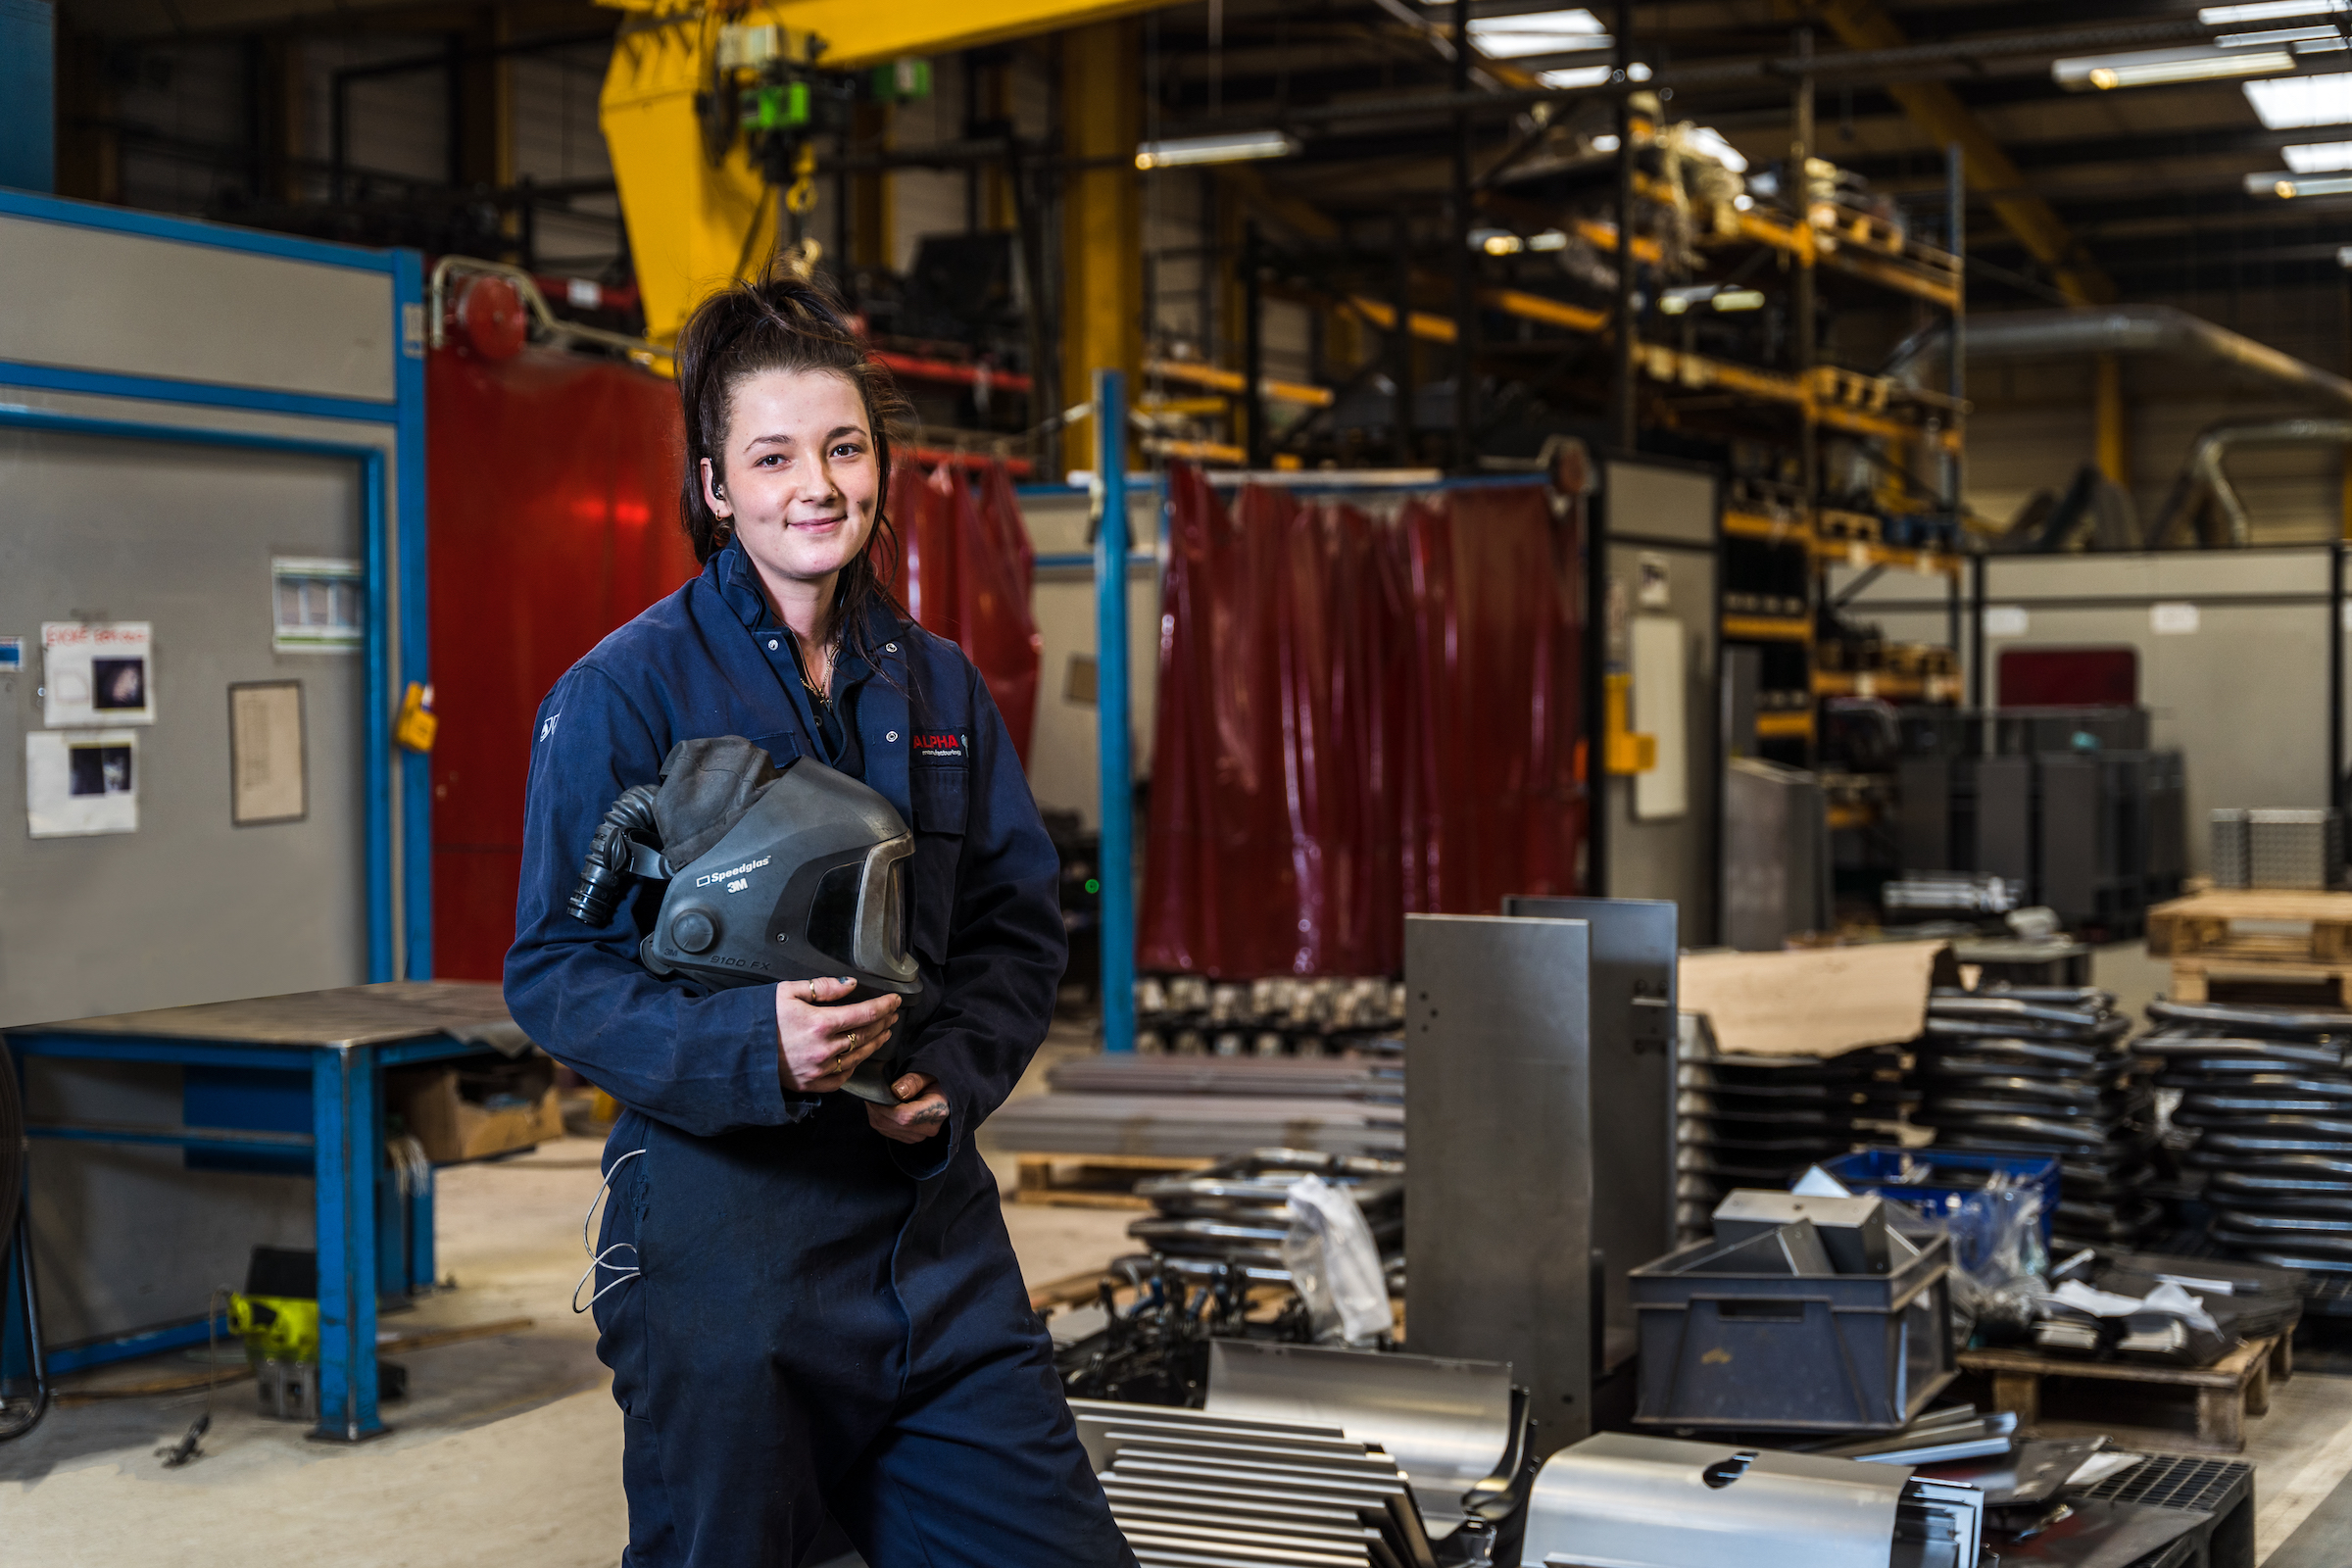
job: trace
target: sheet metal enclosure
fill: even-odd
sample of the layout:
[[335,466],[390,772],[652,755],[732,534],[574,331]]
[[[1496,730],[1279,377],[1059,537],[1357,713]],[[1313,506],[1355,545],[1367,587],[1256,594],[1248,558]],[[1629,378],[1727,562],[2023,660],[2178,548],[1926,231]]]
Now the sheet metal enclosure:
[[1536,1452],[1550,1452],[1589,1432],[1594,1347],[1592,1103],[1591,1062],[1590,925],[1580,920],[1410,914],[1405,918],[1406,1042],[1411,1064],[1406,1090],[1408,1258],[1406,1301],[1411,1349],[1417,1353],[1510,1363],[1515,1380],[1531,1390]]
[[1571,1563],[1581,1568],[1716,1568],[1735,1562],[1750,1568],[1886,1568],[1909,1479],[1907,1469],[1839,1459],[1611,1433],[1593,1437],[1550,1457],[1539,1475],[1531,1498],[1521,1560],[1529,1568]]
[[1211,1416],[1338,1428],[1353,1441],[1380,1446],[1408,1477],[1432,1535],[1447,1534],[1462,1520],[1461,1496],[1501,1468],[1513,1446],[1512,1369],[1504,1363],[1231,1339],[1212,1339],[1206,1410]]
[[1590,1073],[1592,1102],[1600,1111],[1592,1128],[1592,1242],[1602,1260],[1605,1282],[1604,1366],[1613,1367],[1632,1351],[1636,1331],[1627,1272],[1672,1250],[1675,1244],[1676,1142],[1675,1034],[1677,1029],[1679,907],[1670,901],[1515,896],[1504,901],[1503,913],[1511,917],[1583,920],[1590,926]]

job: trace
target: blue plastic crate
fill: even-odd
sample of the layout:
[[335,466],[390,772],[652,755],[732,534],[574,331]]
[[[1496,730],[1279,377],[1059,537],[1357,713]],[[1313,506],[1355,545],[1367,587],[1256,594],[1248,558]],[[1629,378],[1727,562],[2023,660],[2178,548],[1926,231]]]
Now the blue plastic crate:
[[[1984,1154],[1932,1149],[1912,1151],[1873,1148],[1824,1162],[1821,1168],[1852,1192],[1895,1201],[1947,1228],[1953,1238],[1957,1267],[1974,1272],[1989,1258],[1999,1233],[2001,1218],[1995,1200],[1979,1186],[1937,1179],[1938,1173],[1967,1173],[1982,1180],[2001,1171],[2021,1180],[2038,1180],[2042,1197],[2039,1225],[2044,1251],[2050,1247],[2061,1191],[2060,1167],[2057,1158]],[[1924,1168],[1925,1177],[1903,1178]]]

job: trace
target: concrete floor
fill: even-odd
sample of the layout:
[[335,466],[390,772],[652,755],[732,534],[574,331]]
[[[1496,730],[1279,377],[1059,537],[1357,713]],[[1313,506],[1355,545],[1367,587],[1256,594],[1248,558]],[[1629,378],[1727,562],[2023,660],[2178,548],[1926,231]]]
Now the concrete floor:
[[[205,1404],[202,1395],[112,1401],[57,1410],[31,1439],[0,1447],[0,1561],[61,1565],[172,1563],[174,1568],[242,1568],[302,1561],[339,1568],[444,1568],[459,1561],[514,1568],[612,1568],[624,1538],[618,1421],[588,1320],[569,1311],[570,1290],[585,1265],[579,1222],[597,1188],[596,1143],[572,1138],[514,1160],[443,1170],[438,1184],[441,1267],[458,1285],[386,1321],[396,1331],[530,1315],[534,1328],[509,1337],[410,1353],[411,1396],[385,1407],[395,1433],[353,1450],[308,1444],[298,1428],[259,1418],[250,1384],[220,1390],[200,1461],[166,1471],[152,1450],[176,1439]],[[2344,1568],[2352,1554],[2352,1353],[2338,1353],[2276,1389],[2270,1414],[2250,1423],[2247,1458],[2257,1463],[2258,1557],[2272,1568]],[[1006,1218],[1025,1272],[1034,1283],[1067,1276],[1127,1250],[1125,1212],[1006,1206]],[[2095,976],[2135,1009],[2161,985],[2161,968],[2133,949],[2103,952]],[[1048,1061],[1087,1047],[1078,1031],[1056,1032],[1021,1092],[1035,1092]],[[185,1363],[155,1360],[130,1372],[149,1378]],[[991,1150],[1003,1183],[1010,1185],[1009,1161]]]

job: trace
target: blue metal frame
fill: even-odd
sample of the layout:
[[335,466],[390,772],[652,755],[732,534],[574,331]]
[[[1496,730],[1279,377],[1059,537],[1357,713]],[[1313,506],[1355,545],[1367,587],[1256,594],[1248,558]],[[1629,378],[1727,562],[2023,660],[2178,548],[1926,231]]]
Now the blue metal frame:
[[[354,460],[362,464],[368,578],[367,685],[370,695],[365,743],[368,978],[431,978],[430,777],[421,760],[395,764],[390,726],[405,685],[429,678],[422,265],[417,252],[363,249],[0,188],[0,215],[382,274],[391,279],[395,396],[386,403],[0,361],[0,385],[145,402],[390,425],[394,438],[389,467],[381,446],[277,437],[127,418],[106,419],[0,404],[0,424],[64,432],[302,453]],[[395,822],[401,851],[395,866]],[[387,532],[399,541],[395,560]],[[407,960],[395,969],[396,948]]]
[[1131,542],[1126,468],[1125,375],[1119,370],[1097,370],[1094,385],[1101,513],[1096,525],[1095,553],[1100,813],[1101,999],[1105,1052],[1132,1052],[1135,1044],[1135,908],[1132,860],[1132,764],[1129,726],[1128,562]]

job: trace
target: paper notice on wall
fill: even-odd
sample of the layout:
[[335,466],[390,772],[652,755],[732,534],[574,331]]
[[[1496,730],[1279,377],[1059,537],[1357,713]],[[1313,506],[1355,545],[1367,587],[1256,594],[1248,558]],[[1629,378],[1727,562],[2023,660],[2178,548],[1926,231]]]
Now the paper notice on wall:
[[44,722],[51,726],[147,724],[154,722],[151,624],[146,622],[42,623]]
[[2200,629],[2200,608],[2192,602],[2165,602],[2152,605],[2150,609],[2151,632],[2163,635],[2194,634]]
[[131,730],[32,731],[25,736],[27,825],[32,838],[126,833],[137,831],[138,736]]
[[239,826],[302,820],[307,813],[307,779],[301,685],[294,681],[232,684],[229,689],[232,800],[232,822]]
[[1983,612],[1983,631],[1986,637],[2022,637],[2028,634],[2030,621],[2027,610],[2023,606],[2003,605],[1985,606]]

